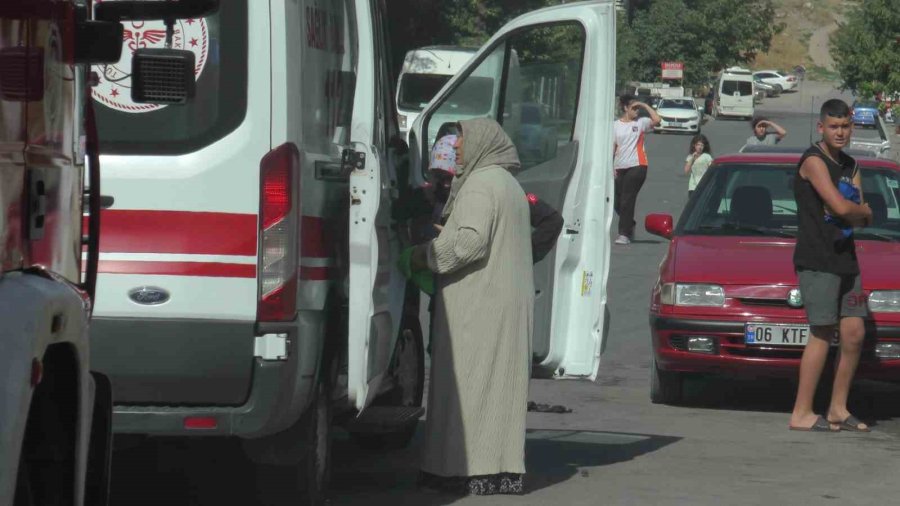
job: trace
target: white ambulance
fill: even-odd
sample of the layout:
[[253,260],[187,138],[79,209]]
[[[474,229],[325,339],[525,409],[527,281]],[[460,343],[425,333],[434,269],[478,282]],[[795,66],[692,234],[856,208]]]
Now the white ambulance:
[[[472,114],[460,94],[473,91],[479,113],[502,121],[521,150],[537,135],[553,139],[553,147],[537,151],[518,178],[523,186],[560,209],[567,223],[555,252],[536,267],[535,375],[590,378],[596,374],[608,322],[606,307],[612,191],[611,153],[611,126],[615,64],[615,17],[613,0],[575,3],[527,14],[508,24],[485,45],[424,110],[412,131],[411,170],[398,170],[396,162],[405,147],[396,123],[383,0],[223,0],[217,15],[180,22],[173,44],[196,54],[197,95],[194,103],[182,108],[141,106],[128,100],[129,69],[125,62],[97,69],[101,80],[94,90],[104,154],[102,236],[93,354],[94,363],[112,378],[115,395],[114,430],[133,434],[239,436],[257,461],[304,465],[313,503],[320,498],[328,476],[330,419],[340,414],[360,441],[372,444],[408,441],[421,410],[425,366],[417,298],[394,265],[401,247],[407,244],[407,224],[394,211],[408,187],[422,182],[426,149],[441,123]],[[159,26],[149,23],[126,26],[125,48],[159,45]],[[470,86],[470,76],[491,75],[492,86]],[[512,80],[505,71],[515,53],[521,70]],[[528,109],[529,122],[515,121]]]

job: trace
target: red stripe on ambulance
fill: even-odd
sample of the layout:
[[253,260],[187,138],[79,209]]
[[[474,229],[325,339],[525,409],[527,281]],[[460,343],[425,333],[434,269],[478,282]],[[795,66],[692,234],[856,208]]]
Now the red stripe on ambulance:
[[101,216],[101,231],[100,248],[101,252],[138,253],[206,254],[253,256],[257,255],[257,215],[229,213],[143,210],[104,210]]
[[134,261],[102,260],[99,263],[99,272],[105,274],[158,275],[206,277],[248,278],[252,279],[256,277],[256,266],[251,264],[241,264],[198,262]]

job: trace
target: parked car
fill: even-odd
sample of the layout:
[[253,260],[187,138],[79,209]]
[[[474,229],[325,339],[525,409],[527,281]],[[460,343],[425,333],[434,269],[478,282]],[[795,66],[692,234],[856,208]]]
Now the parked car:
[[672,99],[662,99],[656,107],[657,111],[661,118],[660,125],[654,128],[658,132],[667,131],[697,133],[701,131],[702,114],[691,97],[683,97]]
[[[718,373],[755,376],[796,376],[803,348],[809,337],[809,328],[792,261],[797,225],[796,205],[792,188],[800,153],[758,153],[729,155],[716,159],[689,201],[674,230],[671,215],[651,214],[645,220],[646,231],[672,240],[660,267],[658,280],[652,289],[649,315],[652,341],[651,400],[655,403],[678,403],[682,397],[682,382],[686,373]],[[871,313],[858,376],[894,380],[900,379],[900,271],[894,268],[900,249],[900,165],[887,159],[858,158],[862,171],[864,197],[874,211],[874,225],[855,231],[863,285]]]
[[851,108],[853,112],[853,118],[852,118],[854,125],[875,127],[877,123],[877,118],[879,115],[877,102],[873,100],[855,100],[852,105]]
[[753,73],[754,78],[758,78],[765,83],[774,85],[776,88],[780,87],[782,91],[787,91],[795,89],[800,84],[796,75],[774,70],[761,70]]
[[754,75],[753,77],[754,83],[755,88],[764,92],[766,97],[772,97],[780,95],[782,91],[781,87],[774,84],[768,83],[764,81],[758,76]]

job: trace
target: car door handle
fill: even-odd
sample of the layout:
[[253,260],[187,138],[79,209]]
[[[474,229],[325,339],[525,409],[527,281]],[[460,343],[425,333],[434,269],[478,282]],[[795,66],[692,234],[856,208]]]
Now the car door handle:
[[113,196],[105,195],[101,195],[100,198],[100,204],[101,208],[106,209],[112,207],[114,203],[114,198]]

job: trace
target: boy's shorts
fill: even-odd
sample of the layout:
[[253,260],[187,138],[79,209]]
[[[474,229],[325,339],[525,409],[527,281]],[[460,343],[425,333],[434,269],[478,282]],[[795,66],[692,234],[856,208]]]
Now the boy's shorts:
[[837,324],[842,317],[860,317],[864,318],[868,315],[866,299],[862,289],[860,275],[839,275],[827,272],[807,270],[798,270],[798,276],[801,295],[807,315],[808,321],[811,326],[828,326]]

